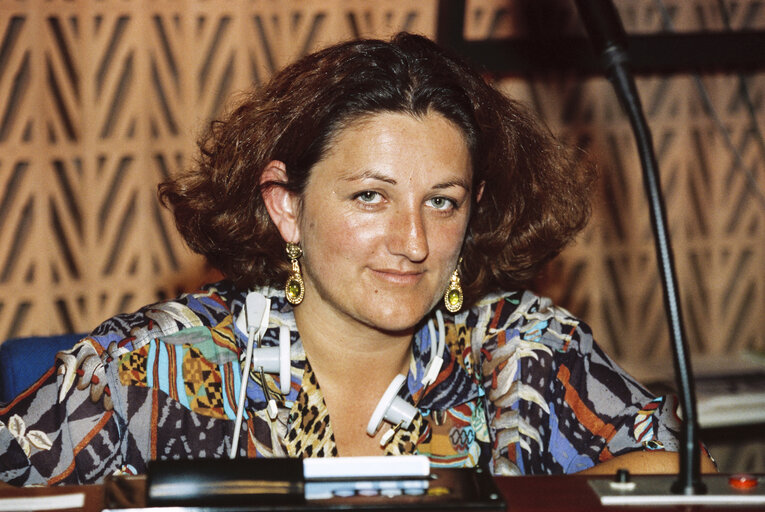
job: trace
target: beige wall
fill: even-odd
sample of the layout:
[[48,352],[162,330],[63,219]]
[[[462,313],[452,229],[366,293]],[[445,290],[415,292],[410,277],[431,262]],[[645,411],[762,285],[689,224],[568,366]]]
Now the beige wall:
[[[201,284],[209,274],[200,260],[186,250],[175,235],[170,217],[156,205],[155,183],[185,165],[193,155],[195,133],[221,108],[226,97],[253,81],[260,82],[297,55],[336,41],[360,35],[386,36],[402,29],[434,35],[438,3],[433,0],[372,0],[86,1],[0,1],[0,338],[88,330],[107,317]],[[720,129],[705,111],[693,76],[640,78],[639,85],[653,131],[662,171],[690,342],[696,353],[721,354],[747,347],[765,347],[765,150],[741,96],[738,76],[714,75],[700,78],[743,164],[739,166]],[[543,290],[590,322],[605,348],[628,366],[642,368],[668,359],[669,348],[640,170],[629,128],[606,81],[549,76],[527,80],[505,77],[500,84],[509,93],[529,101],[559,135],[589,151],[603,175],[593,221],[577,243],[546,271]],[[547,21],[537,6],[556,7],[553,0],[537,0],[536,17],[523,17],[528,1],[470,1],[465,35],[477,39],[538,32]],[[675,30],[725,30],[717,0],[666,0]],[[617,4],[630,32],[656,32],[663,26],[656,0],[619,0]],[[730,5],[733,28],[765,29],[765,9],[760,1],[740,1]],[[765,76],[759,74],[746,79],[759,125],[765,129]],[[575,10],[564,0],[549,19],[550,30],[578,31]]]

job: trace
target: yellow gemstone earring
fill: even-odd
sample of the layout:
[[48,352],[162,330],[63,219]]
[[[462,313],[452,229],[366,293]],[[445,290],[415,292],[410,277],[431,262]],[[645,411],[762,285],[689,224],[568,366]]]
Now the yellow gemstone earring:
[[444,296],[444,303],[447,310],[452,313],[458,312],[462,307],[464,298],[463,295],[463,291],[461,287],[459,275],[459,268],[456,268],[451,276],[451,277],[449,286]]
[[291,260],[292,266],[292,271],[285,285],[285,294],[288,301],[293,305],[297,305],[301,303],[304,297],[305,288],[299,265],[298,260],[302,255],[302,249],[296,244],[289,242],[286,245],[286,251],[288,256]]

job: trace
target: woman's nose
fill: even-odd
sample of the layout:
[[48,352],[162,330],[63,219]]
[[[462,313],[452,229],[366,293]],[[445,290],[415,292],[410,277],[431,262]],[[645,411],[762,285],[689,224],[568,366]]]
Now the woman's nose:
[[419,262],[424,260],[427,256],[429,251],[426,230],[424,220],[419,209],[413,208],[397,212],[395,219],[391,226],[390,241],[390,249],[392,253],[402,255],[411,261]]

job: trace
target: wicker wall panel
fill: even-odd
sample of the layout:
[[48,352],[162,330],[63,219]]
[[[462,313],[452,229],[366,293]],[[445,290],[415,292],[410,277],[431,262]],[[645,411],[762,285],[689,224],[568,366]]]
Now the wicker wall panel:
[[[638,78],[638,86],[651,128],[661,171],[689,342],[695,354],[718,355],[765,347],[765,168],[765,147],[762,136],[764,75],[742,77],[729,75],[652,77]],[[652,376],[655,366],[669,366],[671,359],[663,303],[639,161],[628,121],[622,114],[610,85],[605,80],[542,76],[500,80],[508,94],[529,101],[557,134],[582,148],[599,168],[601,177],[592,222],[576,243],[545,271],[538,288],[588,320],[608,351],[638,375]],[[741,29],[761,29],[765,23],[764,2],[673,1],[624,1],[615,2],[630,33]],[[547,2],[473,1],[469,3],[468,20],[479,20],[465,32],[472,39],[507,37],[532,34],[581,32],[573,2]]]
[[405,1],[377,4],[361,1],[266,2],[132,1],[79,2],[34,0],[0,3],[0,252],[0,339],[18,336],[88,330],[109,316],[201,284],[212,274],[199,258],[189,253],[175,233],[170,215],[155,200],[156,183],[185,166],[193,156],[195,138],[202,126],[225,108],[228,98],[251,83],[262,83],[272,72],[302,54],[343,39],[361,35],[386,37],[402,29],[434,34],[436,2]]
[[[333,42],[357,36],[388,36],[402,29],[434,35],[438,2],[341,0],[311,1],[52,1],[0,2],[0,340],[13,336],[88,330],[105,318],[205,282],[211,271],[178,240],[168,213],[156,204],[155,184],[185,166],[193,156],[195,138],[203,124],[223,109],[230,96],[253,82],[262,83],[273,72],[297,56]],[[765,76],[643,77],[638,82],[660,160],[690,341],[696,353],[722,354],[734,349],[765,346],[765,169],[765,150],[759,129],[765,116]],[[637,371],[668,359],[669,349],[642,180],[629,127],[606,80],[548,76],[500,79],[500,85],[511,94],[529,102],[561,137],[582,147],[602,172],[593,221],[576,243],[545,271],[539,287],[591,323],[600,340],[615,357]],[[765,29],[765,3],[760,0],[619,0],[617,4],[629,31]],[[465,36],[474,39],[581,31],[574,5],[568,0],[469,0]],[[702,89],[721,121],[711,118]]]
[[[740,166],[715,123],[708,119],[697,99],[698,91],[692,78],[652,79],[638,80],[651,127],[661,171],[690,345],[696,353],[722,354],[732,349],[763,347],[762,321],[765,303],[763,246],[765,204],[762,200],[762,154],[745,113],[724,115],[729,135],[743,162]],[[596,200],[593,220],[578,243],[546,272],[543,289],[588,319],[615,357],[636,363],[669,357],[664,313],[640,168],[629,127],[616,110],[597,104],[597,99],[614,97],[605,82],[592,80],[581,85],[586,91],[567,92],[576,96],[577,113],[561,115],[568,107],[562,106],[546,111],[546,117],[593,157],[601,172],[600,195]],[[734,78],[704,79],[707,90],[724,90]],[[533,96],[546,97],[555,92],[546,84],[533,83]],[[713,99],[716,109],[728,99]]]

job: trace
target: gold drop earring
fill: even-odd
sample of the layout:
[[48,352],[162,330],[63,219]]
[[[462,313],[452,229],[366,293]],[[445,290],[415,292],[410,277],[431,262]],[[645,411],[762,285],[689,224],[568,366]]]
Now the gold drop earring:
[[458,312],[462,307],[464,298],[459,275],[459,262],[457,267],[451,276],[449,287],[447,289],[444,296],[444,303],[447,310],[452,313]]
[[297,305],[301,303],[304,297],[305,287],[298,260],[302,255],[302,249],[296,244],[287,241],[286,248],[286,252],[291,261],[292,267],[292,271],[287,280],[285,287],[285,294],[288,301],[293,305]]

